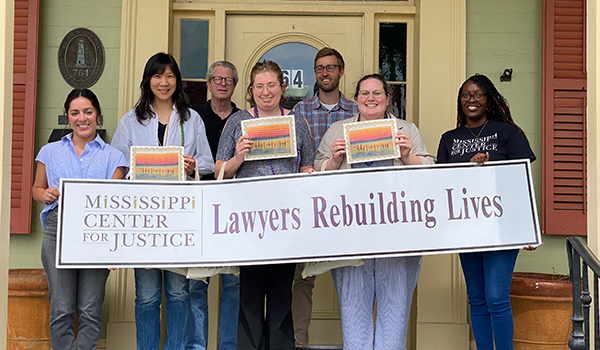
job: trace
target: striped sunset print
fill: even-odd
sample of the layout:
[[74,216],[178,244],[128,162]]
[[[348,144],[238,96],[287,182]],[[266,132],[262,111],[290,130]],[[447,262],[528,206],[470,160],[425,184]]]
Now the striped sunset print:
[[248,126],[247,133],[250,140],[255,141],[249,153],[250,155],[255,156],[284,153],[289,153],[291,149],[290,126],[288,123],[282,123],[278,124],[273,124]]
[[139,167],[139,165],[162,165],[160,166],[169,165],[177,165],[179,161],[179,155],[176,151],[172,153],[136,153],[136,163]]
[[350,150],[352,158],[359,158],[389,156],[390,154],[394,154],[394,147],[395,147],[392,133],[392,129],[388,126],[376,126],[369,128],[365,128],[350,130],[348,132],[348,137],[351,145]]
[[179,153],[175,152],[170,153],[135,153],[135,180],[179,180]]

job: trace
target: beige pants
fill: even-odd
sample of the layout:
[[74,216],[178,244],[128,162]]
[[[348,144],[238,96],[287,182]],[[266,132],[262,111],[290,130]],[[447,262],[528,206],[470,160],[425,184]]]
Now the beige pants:
[[304,263],[298,263],[296,267],[294,278],[294,282],[292,290],[292,311],[294,328],[295,346],[299,348],[306,349],[308,348],[309,340],[308,329],[311,321],[312,305],[312,291],[314,287],[315,280],[315,276],[311,276],[304,279],[302,277],[302,271],[304,267]]

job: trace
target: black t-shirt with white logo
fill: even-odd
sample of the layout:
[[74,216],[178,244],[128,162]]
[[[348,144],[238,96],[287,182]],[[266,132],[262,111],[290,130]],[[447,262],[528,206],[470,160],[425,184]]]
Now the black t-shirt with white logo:
[[536,158],[526,138],[512,125],[507,123],[489,120],[485,125],[471,129],[471,131],[463,125],[453,130],[448,131],[442,135],[438,148],[437,159],[437,163],[446,163],[469,162],[472,157],[478,153],[489,153],[490,161],[501,160],[524,159],[528,158],[533,162]]

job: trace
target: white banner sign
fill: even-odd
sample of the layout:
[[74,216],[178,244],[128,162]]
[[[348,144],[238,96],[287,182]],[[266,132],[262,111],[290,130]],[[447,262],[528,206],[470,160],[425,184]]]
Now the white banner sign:
[[509,249],[541,244],[541,239],[529,160],[506,162],[491,162],[483,167],[464,164],[383,168],[325,172],[209,182],[160,182],[68,179],[61,181],[57,253],[57,266],[66,268],[95,267],[176,267],[246,265],[285,262],[316,261]]

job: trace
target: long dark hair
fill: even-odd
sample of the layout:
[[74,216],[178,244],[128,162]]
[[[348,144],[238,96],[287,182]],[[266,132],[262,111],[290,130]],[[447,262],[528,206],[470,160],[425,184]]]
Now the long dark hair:
[[499,92],[489,78],[484,75],[476,74],[467,79],[461,86],[458,93],[457,104],[457,127],[466,124],[466,116],[462,107],[461,96],[460,96],[466,83],[470,81],[479,86],[484,92],[487,97],[487,104],[486,115],[488,120],[503,122],[513,125],[527,139],[524,131],[513,121],[507,101]]
[[172,100],[176,108],[179,115],[180,123],[184,123],[189,117],[189,113],[188,106],[184,99],[182,77],[177,62],[171,55],[161,52],[152,56],[147,62],[144,69],[142,80],[140,84],[141,94],[139,99],[135,106],[135,112],[137,120],[141,125],[146,120],[153,118],[155,114],[150,107],[154,99],[154,95],[150,87],[150,79],[156,74],[162,74],[168,66],[176,76],[176,87],[172,96]]

